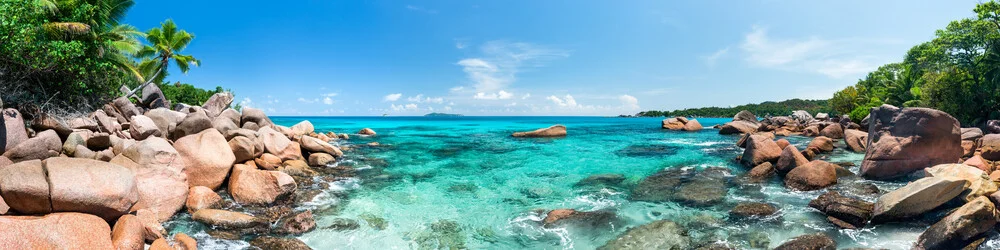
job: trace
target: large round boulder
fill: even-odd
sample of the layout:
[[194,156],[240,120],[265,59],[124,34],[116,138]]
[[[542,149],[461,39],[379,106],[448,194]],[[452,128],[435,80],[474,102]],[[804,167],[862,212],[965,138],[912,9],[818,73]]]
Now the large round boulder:
[[857,130],[851,129],[847,129],[849,130],[844,131],[844,139],[845,143],[850,150],[854,152],[866,152],[867,145],[867,141],[868,133]]
[[723,124],[720,128],[719,133],[724,135],[733,134],[741,134],[752,133],[756,132],[759,127],[757,123],[746,121],[733,121]]
[[140,250],[144,249],[144,234],[143,236],[144,227],[141,221],[135,215],[127,214],[117,219],[117,220],[112,228],[111,238],[116,250]]
[[798,166],[802,166],[810,162],[794,145],[789,145],[782,149],[781,153],[775,166],[776,170],[780,173],[787,173]]
[[844,129],[839,123],[835,123],[825,126],[819,133],[820,136],[824,136],[833,139],[839,139],[844,138]]
[[34,160],[11,165],[0,169],[0,194],[5,202],[14,210],[26,214],[58,212],[80,212],[96,215],[111,221],[129,212],[130,208],[138,201],[138,195],[134,175],[129,169],[113,164],[89,159],[56,157],[42,161]]
[[262,110],[257,109],[248,107],[242,108],[242,113],[240,125],[242,127],[248,123],[252,123],[260,127],[267,127],[273,125],[273,122],[265,114]]
[[782,149],[778,147],[776,143],[769,137],[758,135],[750,135],[746,143],[746,148],[741,159],[742,163],[747,166],[756,166],[766,162],[773,162],[777,161],[781,154]]
[[261,227],[265,227],[268,225],[267,221],[248,214],[215,209],[202,209],[192,214],[192,219],[194,220],[214,227],[226,229],[245,229]]
[[240,164],[236,164],[232,170],[232,174],[229,181],[228,189],[234,200],[241,204],[268,205],[287,197],[294,192],[296,188],[296,184],[293,178],[285,173],[277,171],[272,171],[258,170],[246,165]]
[[289,128],[290,129],[293,135],[297,136],[308,135],[314,132],[314,128],[313,124],[309,121],[308,120],[304,120],[304,121],[298,123]]
[[839,227],[843,228],[852,229],[860,228],[867,224],[868,221],[871,217],[874,204],[870,202],[841,195],[832,191],[825,193],[812,201],[807,205],[818,210],[828,216],[827,219]]
[[129,128],[129,132],[132,138],[138,140],[143,140],[150,137],[158,137],[164,135],[167,131],[161,131],[155,121],[148,117],[143,115],[138,115],[136,116],[132,116]]
[[798,166],[789,171],[785,177],[785,185],[793,190],[808,191],[822,189],[837,183],[836,165],[823,161],[816,160],[801,166]]
[[963,150],[961,146],[961,132],[958,121],[946,113],[938,110],[923,108],[910,108],[900,109],[888,104],[872,109],[869,128],[868,149],[861,166],[861,176],[870,179],[891,179],[907,175],[925,168],[937,165],[957,162],[963,154]]
[[300,140],[301,142],[301,148],[312,153],[324,153],[339,157],[343,156],[343,152],[339,148],[319,139],[308,136],[302,136]]
[[203,112],[191,112],[179,123],[177,125],[170,135],[170,139],[177,140],[186,136],[196,134],[208,129],[213,128],[212,120]]
[[168,109],[164,108],[155,108],[157,109],[152,109],[146,112],[144,115],[153,121],[156,125],[158,129],[162,134],[166,135],[175,130],[177,124],[181,122],[186,116],[186,114]]
[[7,150],[12,149],[24,141],[28,140],[28,136],[23,117],[16,109],[3,109],[0,113],[3,117],[0,120],[0,137],[0,154],[3,154]]
[[4,228],[4,233],[0,234],[0,246],[6,249],[116,249],[112,243],[110,226],[106,221],[96,216],[87,214],[69,212],[71,213],[55,213],[42,216],[0,216],[0,228]]
[[263,147],[257,149],[257,145],[252,139],[242,136],[236,136],[228,141],[229,146],[235,158],[235,162],[245,162],[249,160],[252,160],[260,154],[263,154]]
[[745,121],[753,123],[758,123],[759,121],[756,116],[752,113],[746,110],[742,110],[735,115],[732,121]]
[[299,144],[291,141],[283,134],[269,127],[262,127],[258,132],[263,143],[265,152],[275,155],[285,160],[302,159],[301,152]]
[[926,176],[935,177],[953,177],[963,179],[969,182],[968,188],[961,196],[964,201],[969,202],[980,196],[987,196],[998,191],[997,185],[990,179],[989,174],[978,168],[962,164],[944,164],[925,169]]
[[147,209],[154,214],[158,220],[165,221],[182,208],[187,197],[188,188],[187,177],[184,171],[185,166],[178,153],[164,138],[153,137],[129,146],[119,155],[113,158],[110,162],[129,168],[135,173],[139,197],[138,202],[133,206],[132,211]]
[[189,186],[204,186],[213,189],[221,187],[232,166],[236,159],[231,147],[222,134],[213,128],[209,128],[199,133],[183,137],[177,140],[173,146],[177,151],[185,167],[184,170],[188,177],[188,182]]
[[223,92],[214,94],[206,101],[202,107],[206,112],[208,116],[213,118],[218,116],[231,105],[234,99],[234,95],[229,92]]

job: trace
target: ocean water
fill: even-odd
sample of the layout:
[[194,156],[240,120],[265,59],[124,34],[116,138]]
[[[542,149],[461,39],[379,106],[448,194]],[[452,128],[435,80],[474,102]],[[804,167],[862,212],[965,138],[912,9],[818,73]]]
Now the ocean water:
[[[306,203],[305,208],[316,210],[317,229],[297,237],[315,249],[595,249],[633,227],[664,219],[679,223],[687,229],[692,241],[692,248],[713,242],[722,242],[741,249],[770,249],[793,237],[822,231],[834,238],[841,247],[864,247],[908,250],[922,231],[934,221],[920,219],[853,230],[842,230],[827,222],[822,214],[807,206],[808,202],[826,191],[799,192],[787,190],[777,177],[761,184],[745,184],[739,179],[748,169],[733,160],[743,151],[735,145],[738,135],[720,135],[712,126],[730,120],[713,118],[698,119],[707,128],[699,132],[666,131],[660,128],[660,118],[560,117],[274,117],[276,124],[290,126],[303,120],[311,121],[318,132],[350,133],[352,139],[335,143],[355,146],[339,164],[358,170],[358,177],[333,183],[321,194]],[[728,170],[725,201],[713,206],[697,207],[671,202],[646,202],[629,200],[630,190],[642,179],[663,169],[682,168],[697,170],[719,166]],[[560,208],[613,212],[615,218],[592,224],[585,223],[545,227],[540,224],[547,211]],[[728,212],[736,204],[750,201],[771,203],[779,208],[778,215],[758,220],[736,221],[728,219]],[[532,139],[512,138],[510,133],[545,127],[553,124],[567,125],[569,135],[563,138]],[[622,174],[626,179],[622,185],[598,186],[576,185],[581,180],[594,174]],[[837,150],[821,157],[827,161],[860,163],[864,155],[845,151],[841,142]],[[171,226],[173,231],[185,231],[209,242],[202,230],[183,221]],[[901,187],[903,183],[872,182],[852,179],[850,183],[873,183],[884,191]],[[219,241],[204,246],[232,248],[246,247],[245,243]],[[355,220],[359,226],[349,230],[336,230],[329,226]],[[792,143],[803,149],[811,138],[787,137]],[[367,137],[354,134],[365,127],[374,129],[379,135]],[[371,142],[378,142],[380,146],[366,146]]]

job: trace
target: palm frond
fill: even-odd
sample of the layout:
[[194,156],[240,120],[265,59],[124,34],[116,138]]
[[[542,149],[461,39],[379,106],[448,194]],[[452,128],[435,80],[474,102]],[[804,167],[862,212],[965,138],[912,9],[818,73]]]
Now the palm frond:
[[54,14],[58,12],[58,6],[54,0],[35,0],[35,4],[50,14]]
[[185,49],[190,42],[194,39],[194,35],[187,32],[183,30],[174,35],[170,45],[171,49],[175,51],[180,51]]

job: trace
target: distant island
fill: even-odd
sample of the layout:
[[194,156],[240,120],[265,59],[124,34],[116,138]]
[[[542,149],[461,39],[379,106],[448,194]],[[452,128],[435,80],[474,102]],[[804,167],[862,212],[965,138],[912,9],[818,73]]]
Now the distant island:
[[465,115],[460,114],[456,114],[438,113],[430,113],[423,116],[428,117],[461,117]]
[[726,108],[720,107],[712,107],[694,108],[670,111],[646,111],[640,112],[634,115],[636,117],[672,117],[676,116],[695,117],[732,117],[742,110],[746,110],[762,116],[769,115],[790,115],[793,111],[800,110],[805,110],[811,114],[822,113],[833,113],[831,108],[828,103],[828,100],[813,100],[791,99],[786,101],[776,102],[770,101],[757,104],[749,104]]

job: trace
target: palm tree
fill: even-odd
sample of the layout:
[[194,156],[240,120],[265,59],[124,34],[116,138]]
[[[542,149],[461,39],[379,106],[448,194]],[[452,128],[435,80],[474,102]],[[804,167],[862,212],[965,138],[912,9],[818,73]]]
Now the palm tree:
[[[96,52],[98,57],[115,65],[123,71],[135,76],[138,80],[142,80],[142,76],[136,68],[130,57],[140,50],[141,44],[138,38],[145,35],[132,26],[121,23],[127,12],[134,4],[134,0],[95,0],[73,1],[35,0],[35,4],[53,16],[56,21],[45,24],[43,28],[51,36],[61,37],[65,39],[92,39],[99,44]],[[94,9],[93,15],[84,20],[73,20],[77,22],[64,22],[59,20],[62,14],[61,10],[69,11],[83,7],[85,5]]]
[[146,33],[146,39],[150,44],[143,47],[136,53],[136,57],[145,59],[139,65],[140,71],[146,76],[147,82],[151,82],[162,83],[165,78],[168,74],[171,59],[182,73],[187,73],[191,65],[199,66],[201,61],[190,55],[180,54],[194,38],[194,35],[182,30],[178,30],[176,25],[172,20],[168,19],[162,23],[160,28],[153,28]]

